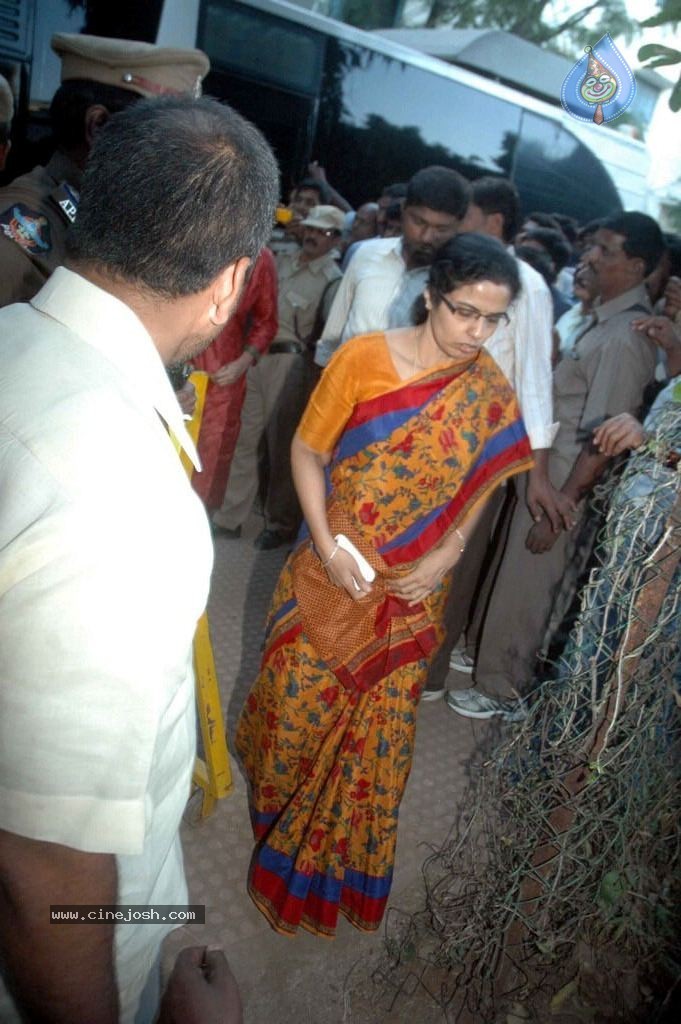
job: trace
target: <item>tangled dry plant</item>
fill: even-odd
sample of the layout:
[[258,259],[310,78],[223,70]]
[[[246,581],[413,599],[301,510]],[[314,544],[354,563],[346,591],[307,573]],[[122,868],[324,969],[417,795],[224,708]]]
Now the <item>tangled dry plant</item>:
[[681,745],[679,637],[680,625],[681,473],[669,461],[670,450],[681,451],[681,406],[675,405],[661,418],[653,441],[631,458],[608,498],[609,509],[581,601],[581,612],[552,678],[537,689],[522,727],[512,726],[476,771],[463,815],[446,842],[424,862],[425,910],[413,915],[392,910],[386,921],[386,953],[373,978],[386,1009],[417,993],[440,1010],[443,1021],[546,1021],[570,1009],[570,1020],[662,1021],[681,977],[680,919],[681,875],[679,756]]

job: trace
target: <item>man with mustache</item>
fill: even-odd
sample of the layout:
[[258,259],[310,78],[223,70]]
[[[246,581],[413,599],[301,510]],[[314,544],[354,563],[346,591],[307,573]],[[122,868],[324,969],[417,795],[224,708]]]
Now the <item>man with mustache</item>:
[[400,237],[371,239],[364,243],[350,263],[339,288],[316,351],[315,362],[325,367],[336,348],[350,338],[360,334],[412,324],[412,308],[415,300],[423,291],[434,253],[458,232],[469,203],[470,185],[458,172],[445,167],[431,166],[418,171],[409,181],[402,219],[402,233]]
[[[21,1020],[57,1024],[152,1024],[159,1006],[161,941],[173,925],[169,916],[149,924],[125,915],[125,908],[187,904],[178,827],[189,795],[196,741],[192,640],[208,594],[213,549],[205,513],[184,472],[173,439],[198,463],[165,367],[191,359],[220,332],[236,308],[250,266],[269,235],[279,188],[274,155],[259,132],[230,108],[208,99],[167,97],[137,102],[113,117],[97,136],[83,178],[78,216],[67,239],[67,264],[57,267],[37,295],[0,311],[4,366],[0,388],[0,742],[0,975],[0,1020],[6,1024]],[[205,996],[221,966],[208,953],[180,963],[179,989],[188,972]],[[54,903],[82,909],[81,921],[50,918]],[[121,924],[97,916],[97,909],[121,907]]]

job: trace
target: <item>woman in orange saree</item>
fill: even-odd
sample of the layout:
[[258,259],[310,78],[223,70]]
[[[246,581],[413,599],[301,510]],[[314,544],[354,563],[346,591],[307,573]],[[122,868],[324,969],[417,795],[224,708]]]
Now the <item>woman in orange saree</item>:
[[[495,240],[477,235],[460,235],[442,249],[431,266],[422,323],[413,327],[352,339],[335,354],[311,399],[293,444],[294,475],[309,535],[302,537],[283,570],[272,600],[261,670],[241,713],[236,744],[249,781],[251,817],[257,843],[249,877],[249,893],[276,931],[291,935],[301,926],[318,935],[334,936],[339,912],[360,930],[376,930],[384,913],[392,879],[399,808],[411,766],[417,707],[430,660],[442,639],[441,614],[458,559],[486,497],[505,478],[530,468],[530,447],[511,386],[483,347],[520,287],[515,262]],[[356,561],[334,538],[344,533],[377,573],[372,584],[363,578]]]

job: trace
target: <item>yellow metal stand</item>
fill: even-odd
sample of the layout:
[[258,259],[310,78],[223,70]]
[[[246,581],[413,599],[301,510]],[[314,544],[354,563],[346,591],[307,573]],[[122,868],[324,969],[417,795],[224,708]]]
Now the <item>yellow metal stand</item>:
[[[233,786],[213,651],[210,636],[207,612],[204,612],[198,622],[194,639],[194,665],[195,669],[197,708],[203,744],[204,759],[197,757],[192,778],[193,783],[203,790],[201,817],[207,817],[214,810],[216,801],[228,795]],[[202,372],[194,372],[190,378],[196,392],[197,401],[192,419],[187,425],[188,432],[195,443],[198,439],[209,376]],[[184,452],[179,452],[184,467],[190,477],[194,467]]]

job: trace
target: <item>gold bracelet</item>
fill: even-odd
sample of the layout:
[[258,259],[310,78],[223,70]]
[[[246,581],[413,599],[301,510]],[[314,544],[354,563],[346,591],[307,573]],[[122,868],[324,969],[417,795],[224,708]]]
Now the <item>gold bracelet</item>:
[[321,564],[322,567],[325,568],[329,565],[337,553],[339,549],[338,543],[336,543],[329,557],[326,561],[322,561]]
[[454,528],[454,531],[461,543],[460,554],[464,553],[466,546],[466,540],[461,532],[458,528]]

